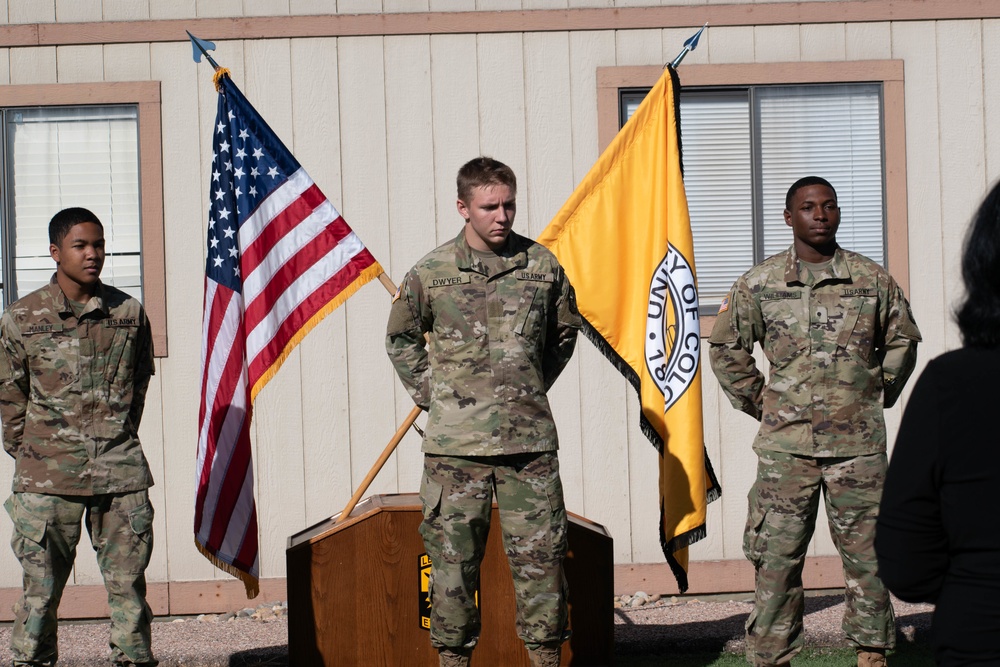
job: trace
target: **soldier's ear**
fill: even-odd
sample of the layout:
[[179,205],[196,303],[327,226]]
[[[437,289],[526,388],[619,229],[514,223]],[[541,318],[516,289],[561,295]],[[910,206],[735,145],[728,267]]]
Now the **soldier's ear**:
[[50,255],[57,265],[60,263],[60,252],[59,247],[55,244],[50,244],[49,249]]

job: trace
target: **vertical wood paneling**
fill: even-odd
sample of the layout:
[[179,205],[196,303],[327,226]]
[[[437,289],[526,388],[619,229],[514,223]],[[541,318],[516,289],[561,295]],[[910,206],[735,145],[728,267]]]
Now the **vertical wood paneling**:
[[103,47],[99,45],[89,45],[85,46],[64,46],[56,48],[57,80],[61,83],[75,83],[99,81],[103,80]]
[[941,140],[929,141],[929,137],[939,137],[941,122],[938,104],[932,103],[941,96],[937,35],[933,23],[897,23],[892,25],[892,57],[903,59],[905,72],[906,126],[907,193],[910,275],[909,300],[925,342],[920,347],[914,379],[928,360],[944,351],[946,321],[949,316],[942,277],[943,263],[942,225],[953,218],[953,212],[946,210],[942,201]]
[[[204,280],[207,190],[216,94],[207,76],[210,66],[183,60],[192,53],[187,43],[150,45],[150,73],[153,80],[161,80],[164,200],[164,239],[168,286],[166,290],[170,357],[162,361],[153,380],[161,387],[159,405],[148,401],[142,428],[149,430],[150,411],[162,411],[163,472],[155,487],[163,496],[162,505],[153,505],[166,524],[166,535],[155,537],[156,548],[165,550],[171,579],[212,579],[217,570],[194,549],[192,523],[195,492],[195,461],[200,380],[202,299]],[[230,45],[221,48],[218,57],[230,61],[243,52]]]
[[327,0],[289,0],[289,13],[294,16],[303,15],[320,15],[336,13],[335,4]]
[[[351,442],[347,364],[346,311],[342,306],[326,317],[300,344],[305,518],[307,526],[340,510],[351,496]],[[296,156],[338,211],[342,210],[338,63],[336,38],[291,41],[292,109]],[[363,230],[351,226],[365,241]]]
[[569,47],[571,111],[572,130],[573,184],[574,188],[579,184],[599,157],[597,133],[598,124],[597,103],[597,67],[615,64],[615,33],[611,31],[569,33]]
[[128,21],[145,20],[150,18],[150,11],[149,0],[103,0],[103,19],[106,21]]
[[57,79],[56,68],[56,47],[35,47],[33,48],[18,48],[9,50],[10,62],[10,84],[30,84],[55,83]]
[[[937,101],[940,117],[942,216],[943,279],[945,291],[945,306],[948,313],[963,295],[960,274],[961,245],[970,220],[986,188],[983,83],[982,36],[980,21],[937,22],[937,40],[940,71],[948,74],[939,78],[939,97]],[[948,348],[958,347],[960,343],[957,328],[949,316],[945,332],[945,343]]]
[[639,30],[617,31],[616,36],[616,60],[614,64],[619,66],[660,64],[663,50],[662,31],[651,29],[647,30]]
[[429,8],[428,4],[428,0],[384,0],[384,13],[406,13],[427,12]]
[[643,435],[639,426],[640,402],[634,390],[629,385],[627,402],[628,470],[627,486],[623,496],[627,495],[628,505],[621,508],[628,513],[631,532],[630,556],[625,551],[619,559],[619,550],[616,543],[616,559],[637,562],[662,562],[663,556],[660,540],[659,521],[660,516],[659,499],[659,456],[649,440]]
[[[477,39],[475,35],[435,35],[430,37],[431,63],[432,111],[436,215],[436,244],[440,244],[457,235],[463,222],[456,209],[456,176],[458,170],[465,162],[481,154],[478,103],[478,72]],[[399,282],[409,267],[394,268],[393,280]]]
[[806,61],[840,61],[846,58],[846,33],[844,24],[824,24],[822,25],[804,25],[800,27],[801,60]]
[[7,0],[8,10],[8,22],[12,24],[55,22],[55,0]]
[[382,0],[337,0],[337,14],[353,14],[380,13],[384,10]]
[[[243,5],[242,0],[197,0],[196,12],[198,18],[215,17],[238,17],[243,15]],[[214,42],[209,36],[197,35],[203,39],[208,39]]]
[[522,0],[476,0],[476,4],[475,9],[481,11],[488,11],[517,10],[521,9],[521,4]]
[[102,0],[56,0],[55,5],[55,20],[59,22],[73,22],[100,21],[103,15],[102,10]]
[[519,34],[491,34],[478,36],[478,96],[480,127],[480,143],[482,152],[503,162],[512,168],[521,181],[525,181],[526,167],[523,37]]
[[[22,584],[22,569],[11,548],[1,548],[0,553],[0,588],[20,588]],[[14,469],[14,459],[4,452],[0,457],[0,480],[4,485],[4,491],[2,495],[5,501],[9,493],[9,486],[8,481],[13,479]],[[0,545],[10,545],[13,529],[13,524],[5,510],[0,509]]]
[[0,50],[0,85],[10,84],[10,49],[4,48]]
[[568,7],[568,0],[522,0],[522,8],[526,10],[551,9],[564,9]]
[[992,187],[1000,176],[1000,128],[995,121],[1000,115],[1000,20],[987,20],[982,22],[984,102],[985,121],[984,126],[986,149],[986,174],[987,188]]
[[[147,391],[145,408],[139,432],[140,441],[154,480],[154,486],[147,491],[154,510],[153,532],[154,538],[154,549],[149,566],[146,571],[147,580],[151,582],[164,582],[169,580],[169,566],[167,544],[170,537],[166,521],[166,493],[167,487],[164,460],[164,414],[162,410],[163,389],[159,377],[162,361],[156,360],[157,372],[151,380]],[[96,561],[89,550],[79,550],[88,552],[87,558]]]
[[[759,425],[753,418],[735,409],[723,392],[719,391],[717,395],[716,418],[718,422],[721,451],[718,461],[713,461],[723,491],[722,504],[722,524],[720,528],[723,538],[723,558],[728,559],[743,559],[742,543],[747,512],[747,495],[756,477],[757,457],[751,447]],[[755,361],[759,368],[764,368],[765,361],[758,345],[754,353]]]
[[[198,5],[197,0],[157,0],[149,5],[150,19],[166,19],[189,18],[198,17]],[[205,36],[196,35],[205,39],[209,39],[209,37]]]
[[[257,397],[254,407],[254,429],[256,444],[254,465],[260,541],[261,577],[285,576],[284,552],[288,535],[305,525],[302,414],[302,391],[299,350],[295,350]],[[290,44],[288,40],[256,40],[247,42],[245,47],[246,79],[244,94],[293,154],[295,150],[292,127]]]
[[[338,39],[340,89],[341,147],[343,170],[343,212],[361,234],[367,246],[380,262],[389,259],[389,226],[386,140],[384,40],[380,36]],[[376,460],[397,426],[393,410],[389,407],[395,390],[396,378],[386,359],[383,339],[390,303],[380,285],[370,285],[346,302],[352,450],[352,486],[358,485]],[[369,489],[368,494],[397,491],[395,454]]]
[[723,27],[711,28],[707,31],[712,33],[709,41],[706,45],[709,56],[709,61],[713,64],[738,63],[754,63],[755,30],[751,27]]
[[244,0],[243,11],[243,16],[285,16],[289,14],[289,0]]
[[[103,47],[103,68],[105,81],[142,81],[151,80],[150,71],[150,44],[121,44],[119,45],[107,45]],[[194,61],[190,61],[191,66],[195,65]]]
[[[386,37],[386,101],[389,214],[391,247],[384,268],[401,281],[404,273],[435,245],[436,218],[434,169],[428,168],[434,164],[433,112],[430,38],[426,36]],[[406,438],[396,449],[397,471],[397,489],[402,492],[419,492],[423,458],[420,449],[420,439],[411,428]],[[395,425],[400,424],[413,409],[414,402],[397,378],[384,351],[381,360],[382,367],[390,369],[395,407]],[[384,320],[381,327],[373,332],[372,338],[381,345],[385,331]],[[382,293],[381,297],[388,305],[390,297]]]
[[[700,375],[702,387],[702,400],[705,450],[717,476],[723,463],[721,439],[714,411],[722,391],[712,371],[708,353],[709,345],[707,340],[702,340],[702,351],[700,359]],[[693,547],[690,554],[693,559],[722,559],[724,551],[724,545],[721,528],[723,504],[732,499],[727,492],[725,497],[716,501],[709,506],[706,519],[707,537]]]
[[846,59],[851,60],[860,60],[871,59],[875,60],[888,59],[892,57],[892,29],[890,23],[854,23],[845,25],[846,39]]
[[476,0],[429,0],[429,7],[430,11],[474,11],[476,8]]
[[754,62],[767,62],[796,61],[800,60],[799,28],[795,26],[758,26],[754,29]]

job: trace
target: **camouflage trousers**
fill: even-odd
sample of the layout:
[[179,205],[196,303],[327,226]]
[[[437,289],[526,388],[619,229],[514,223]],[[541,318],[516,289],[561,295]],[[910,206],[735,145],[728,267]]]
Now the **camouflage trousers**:
[[747,657],[752,665],[787,665],[803,646],[803,609],[804,603],[802,573],[807,547],[814,531],[820,494],[824,496],[830,532],[843,563],[846,605],[843,628],[848,639],[856,646],[893,648],[895,641],[895,619],[888,592],[877,575],[877,563],[873,545],[878,511],[887,465],[886,454],[829,458],[812,458],[776,452],[760,451],[757,478],[749,494],[749,511],[744,540],[744,553],[756,569],[755,607],[746,623]]
[[84,518],[108,594],[111,622],[111,665],[156,665],[151,652],[150,629],[152,613],[145,599],[146,585],[144,572],[151,558],[153,510],[146,489],[138,492],[92,496],[63,496],[27,493],[14,493],[4,505],[14,524],[11,546],[23,569],[23,594],[16,606],[11,641],[14,665],[54,665],[58,657],[57,634],[57,613],[63,590],[72,570]]
[[472,648],[478,641],[482,621],[474,598],[490,526],[494,490],[499,511],[503,542],[513,579],[516,602],[516,630],[530,651],[545,646],[558,646],[567,636],[567,587],[562,564],[567,550],[567,520],[556,452],[461,458],[426,454],[421,489],[424,517],[420,530],[431,564],[430,586],[431,606],[430,642],[437,648]]

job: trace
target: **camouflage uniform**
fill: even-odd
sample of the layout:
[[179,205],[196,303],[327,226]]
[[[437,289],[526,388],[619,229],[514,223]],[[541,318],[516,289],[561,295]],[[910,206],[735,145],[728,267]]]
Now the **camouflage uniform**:
[[[710,338],[712,368],[734,406],[762,422],[753,445],[759,457],[758,478],[750,492],[744,552],[757,571],[756,605],[747,622],[747,658],[756,665],[787,664],[802,646],[802,565],[815,522],[820,491],[824,492],[831,533],[844,563],[847,605],[843,627],[849,639],[858,646],[892,648],[895,638],[893,613],[886,589],[878,578],[872,542],[886,464],[886,436],[882,408],[893,406],[914,367],[920,334],[901,290],[883,268],[858,254],[838,248],[830,264],[814,270],[799,262],[793,247],[757,265],[738,280],[722,304]],[[759,341],[771,366],[767,384],[750,353]]]
[[156,664],[150,649],[151,611],[145,600],[145,571],[152,551],[152,511],[147,490],[153,483],[137,434],[149,380],[154,371],[150,326],[140,303],[119,290],[102,284],[78,315],[53,276],[51,283],[11,305],[0,319],[0,406],[4,449],[16,460],[11,498],[4,504],[14,523],[12,547],[24,570],[24,593],[16,608],[11,643],[15,665],[53,665],[57,659],[56,622],[58,605],[73,563],[84,515],[108,593],[112,624],[111,639],[113,664]]
[[486,540],[494,490],[499,507],[505,545],[515,584],[518,634],[530,649],[561,643],[566,632],[566,592],[562,563],[566,550],[566,517],[558,471],[556,429],[545,394],[571,357],[582,320],[575,306],[572,289],[555,257],[542,246],[512,232],[492,271],[467,243],[463,232],[427,255],[408,273],[393,304],[387,330],[386,349],[404,385],[419,406],[429,411],[423,446],[425,465],[421,493],[425,513],[421,531],[432,565],[431,643],[438,648],[473,648],[479,637],[479,614],[473,599]]

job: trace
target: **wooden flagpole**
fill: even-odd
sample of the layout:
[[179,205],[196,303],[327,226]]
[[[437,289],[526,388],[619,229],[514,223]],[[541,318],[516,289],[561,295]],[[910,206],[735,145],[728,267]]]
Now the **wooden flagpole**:
[[[416,419],[422,411],[419,406],[415,406],[401,424],[373,466],[338,517],[337,523],[344,521],[351,513],[406,433],[409,428],[414,425]],[[378,275],[378,279],[391,295],[395,295],[397,287],[384,272]]]

